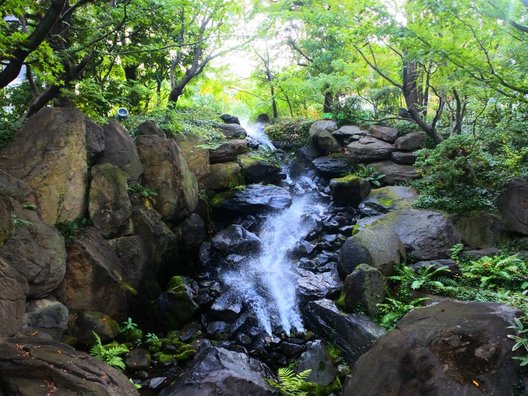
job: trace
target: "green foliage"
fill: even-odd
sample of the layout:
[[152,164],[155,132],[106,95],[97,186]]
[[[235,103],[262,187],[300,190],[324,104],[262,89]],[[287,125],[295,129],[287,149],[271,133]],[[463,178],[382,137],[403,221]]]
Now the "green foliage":
[[419,151],[416,165],[423,178],[415,182],[415,185],[421,193],[414,205],[420,208],[432,208],[457,213],[466,213],[473,210],[486,210],[494,207],[495,200],[503,185],[504,179],[497,161],[488,153],[484,151],[478,140],[469,135],[457,135],[445,140],[434,149],[424,149]]
[[284,119],[266,127],[265,131],[271,140],[285,142],[295,147],[301,147],[309,143],[310,141],[309,131],[313,121],[301,119]]
[[19,218],[14,212],[12,213],[11,214],[11,219],[15,227],[21,227],[32,224],[30,223],[32,222]]
[[333,114],[335,119],[339,125],[365,125],[368,120],[374,118],[370,111],[365,110],[365,105],[364,100],[357,96],[348,96],[343,99],[336,101],[333,106]]
[[103,361],[109,365],[123,370],[125,369],[125,363],[121,355],[129,352],[129,348],[125,344],[113,343],[105,345],[102,345],[101,340],[97,333],[93,332],[95,338],[95,342],[90,351],[90,354],[96,358]]
[[516,356],[512,358],[518,360],[519,360],[521,366],[528,366],[528,327],[524,325],[527,318],[526,316],[523,318],[515,318],[514,321],[515,321],[513,326],[507,327],[515,330],[516,334],[514,335],[508,335],[508,338],[512,339],[516,342],[512,348],[512,351],[522,350],[524,356]]
[[148,348],[156,351],[160,349],[162,345],[161,341],[157,335],[153,333],[147,333],[145,336],[145,343],[150,347]]
[[145,199],[149,199],[153,198],[157,196],[157,192],[153,191],[154,190],[149,189],[141,184],[132,184],[128,186],[128,192],[132,193],[136,193],[140,195]]
[[352,174],[362,178],[369,182],[372,186],[377,187],[381,187],[381,179],[386,176],[378,172],[374,167],[367,165],[359,164],[357,170],[353,171]]
[[309,394],[307,388],[309,384],[307,380],[311,373],[310,369],[297,373],[291,368],[286,367],[278,369],[278,382],[271,380],[266,380],[270,385],[279,391],[282,396],[308,396]]
[[407,301],[403,301],[393,298],[386,298],[384,303],[378,304],[378,308],[381,316],[377,319],[380,325],[387,329],[392,329],[401,318],[410,311],[417,308],[422,306],[425,301],[430,300],[427,298],[421,298],[411,299]]
[[87,217],[83,217],[73,221],[57,223],[55,226],[57,230],[61,233],[65,241],[67,247],[71,245],[74,241],[78,233],[83,229],[93,224],[91,220]]
[[528,288],[528,262],[517,255],[504,256],[504,255],[490,257],[486,256],[474,261],[462,264],[463,275],[466,280],[477,287],[493,289],[502,288],[509,288],[513,290],[520,290]]
[[431,292],[442,289],[445,285],[437,279],[450,271],[447,266],[442,266],[438,267],[432,266],[426,266],[418,268],[416,271],[404,264],[402,264],[395,267],[395,275],[390,276],[388,279],[398,285],[398,295],[401,296],[410,297],[413,291],[422,290],[422,291]]

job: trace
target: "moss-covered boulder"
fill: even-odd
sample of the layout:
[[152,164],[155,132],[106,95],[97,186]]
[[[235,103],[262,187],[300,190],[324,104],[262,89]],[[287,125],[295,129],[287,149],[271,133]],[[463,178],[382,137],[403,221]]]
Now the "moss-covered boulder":
[[239,164],[234,162],[229,162],[225,163],[219,163],[211,165],[209,172],[200,182],[200,188],[211,191],[225,191],[244,184],[244,179],[241,173],[241,168]]
[[278,162],[273,162],[257,154],[250,154],[246,155],[242,155],[238,157],[238,162],[241,166],[242,174],[246,183],[251,184],[255,183],[272,184],[277,184],[281,182],[281,168]]
[[390,211],[402,209],[410,209],[413,203],[416,199],[418,195],[416,191],[413,188],[404,186],[388,186],[380,188],[374,189],[370,192],[369,197],[363,202],[362,206],[375,210],[381,213],[386,213]]
[[101,312],[93,311],[86,311],[73,315],[74,320],[70,322],[70,325],[68,331],[70,335],[76,338],[77,342],[81,344],[92,345],[95,340],[93,333],[94,332],[99,336],[102,342],[110,341],[116,337],[120,332],[120,328],[117,322],[108,315]]
[[377,269],[366,264],[359,264],[352,273],[347,276],[344,282],[345,309],[349,312],[359,311],[367,313],[370,316],[376,316],[378,312],[377,304],[381,303],[385,297],[386,280],[385,276]]
[[248,150],[247,140],[243,139],[231,139],[220,143],[215,147],[209,150],[209,156],[211,164],[217,163],[230,162],[236,161],[237,157],[242,154],[246,153]]
[[199,307],[193,299],[193,293],[189,283],[189,279],[181,276],[175,276],[170,279],[168,286],[167,291],[161,294],[157,300],[157,309],[160,322],[170,329],[179,329],[192,319]]
[[369,182],[355,175],[349,175],[339,178],[335,178],[330,181],[330,188],[334,203],[339,206],[346,206],[357,207],[369,194],[371,190],[371,187]]

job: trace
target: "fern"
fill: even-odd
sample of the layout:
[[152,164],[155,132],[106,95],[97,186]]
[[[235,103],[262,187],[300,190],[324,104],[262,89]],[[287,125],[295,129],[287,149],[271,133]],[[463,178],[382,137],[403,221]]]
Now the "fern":
[[123,359],[120,355],[129,352],[129,348],[126,345],[114,343],[114,344],[103,345],[100,338],[97,333],[93,332],[95,339],[95,343],[90,350],[90,354],[96,358],[106,363],[111,366],[124,370],[125,368],[125,363]]
[[311,369],[305,370],[297,374],[291,367],[278,368],[278,382],[271,380],[266,380],[268,384],[277,389],[282,396],[309,396],[308,389],[311,385],[307,380],[311,373]]

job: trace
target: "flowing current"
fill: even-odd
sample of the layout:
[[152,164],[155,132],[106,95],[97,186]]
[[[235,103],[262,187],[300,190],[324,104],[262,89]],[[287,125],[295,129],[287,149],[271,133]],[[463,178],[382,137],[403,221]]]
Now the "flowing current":
[[298,178],[294,181],[288,176],[285,183],[293,187],[294,192],[291,206],[277,213],[269,215],[260,228],[259,237],[262,243],[262,248],[258,255],[251,257],[235,270],[227,272],[222,275],[224,282],[248,304],[256,315],[260,326],[271,336],[276,325],[289,334],[294,326],[297,330],[302,330],[303,326],[297,298],[297,283],[298,277],[294,270],[290,254],[311,230],[307,226],[306,213],[321,215],[323,208],[318,202],[317,187],[311,179],[305,176]]

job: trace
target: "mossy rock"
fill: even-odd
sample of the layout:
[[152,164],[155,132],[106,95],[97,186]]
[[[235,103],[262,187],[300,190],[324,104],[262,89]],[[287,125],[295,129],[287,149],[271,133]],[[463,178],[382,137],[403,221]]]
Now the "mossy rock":
[[199,307],[194,301],[192,297],[192,293],[185,277],[179,276],[173,276],[169,282],[168,289],[166,292],[162,293],[158,299],[158,313],[159,319],[166,327],[173,329],[179,329],[192,319]]
[[388,186],[372,190],[369,197],[364,201],[363,205],[382,213],[386,213],[390,211],[404,209],[410,209],[413,203],[416,199],[418,195],[416,191],[412,188],[403,186]]
[[340,206],[348,206],[357,207],[369,194],[371,189],[370,182],[355,175],[348,175],[346,176],[332,179],[330,183],[330,187],[334,203]]

